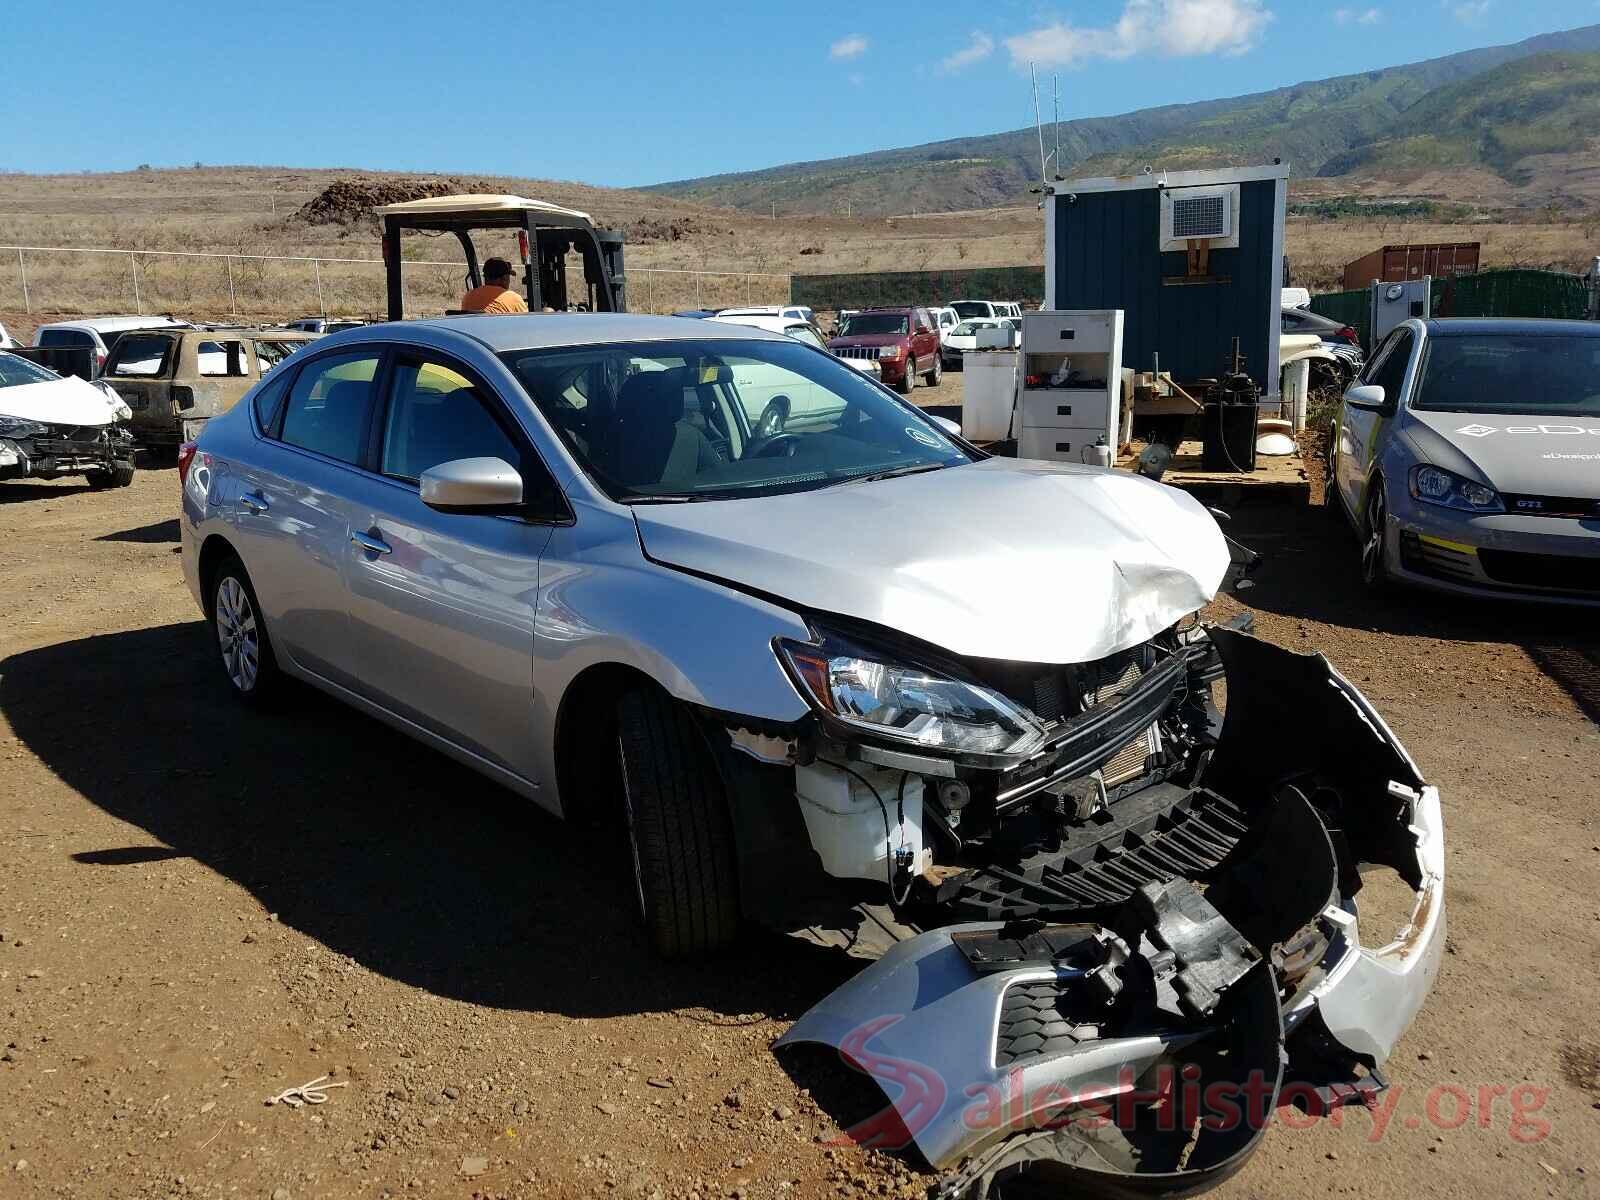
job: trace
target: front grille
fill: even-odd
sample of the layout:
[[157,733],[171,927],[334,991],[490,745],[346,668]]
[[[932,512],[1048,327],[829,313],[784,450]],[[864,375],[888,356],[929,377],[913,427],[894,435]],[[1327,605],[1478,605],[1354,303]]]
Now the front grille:
[[1074,985],[1081,989],[1080,981],[1046,979],[1011,985],[1003,994],[995,1044],[995,1065],[1000,1068],[1022,1059],[1038,1058],[1068,1051],[1083,1041],[1098,1037],[1099,1025],[1077,1021],[1073,1013]]
[[1500,583],[1585,594],[1600,594],[1600,557],[1577,558],[1568,556],[1501,550],[1481,549],[1478,556],[1484,571],[1490,578]]
[[1600,516],[1600,499],[1536,495],[1503,494],[1503,499],[1507,511],[1514,514],[1574,519]]
[[1470,550],[1458,549],[1435,540],[1422,538],[1415,531],[1402,531],[1400,544],[1402,563],[1406,568],[1429,576],[1458,582],[1473,583],[1481,582],[1473,566],[1474,556]]
[[837,357],[868,360],[875,360],[879,358],[879,349],[875,347],[845,347],[832,350]]

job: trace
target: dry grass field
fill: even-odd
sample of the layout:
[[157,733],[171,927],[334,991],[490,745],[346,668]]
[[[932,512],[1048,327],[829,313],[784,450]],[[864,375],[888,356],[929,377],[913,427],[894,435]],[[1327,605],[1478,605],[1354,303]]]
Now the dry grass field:
[[[204,168],[54,176],[0,175],[0,244],[137,251],[137,296],[131,255],[26,252],[27,304],[15,251],[0,250],[0,309],[8,323],[31,313],[174,312],[192,316],[279,318],[317,311],[374,316],[382,307],[382,269],[379,257],[374,223],[309,225],[294,210],[339,178],[402,178],[393,174],[272,168]],[[766,218],[639,193],[563,182],[475,177],[460,179],[463,190],[512,191],[579,208],[626,234],[631,307],[651,311],[785,300],[789,273],[971,267],[1037,263],[1042,253],[1042,217],[1032,206],[947,214],[882,217],[819,216]],[[1344,263],[1385,242],[1481,240],[1484,265],[1580,268],[1600,242],[1600,216],[1485,210],[1494,218],[1448,224],[1392,219],[1290,219],[1288,251],[1298,282],[1317,290],[1335,289]],[[461,270],[453,242],[421,236],[407,241],[406,258],[442,262],[408,272],[408,296],[414,312],[440,311],[458,294]],[[1332,195],[1329,180],[1297,181],[1296,198]],[[1353,190],[1369,200],[1383,196],[1381,181],[1366,181]],[[291,256],[319,262],[271,262],[245,256]],[[173,257],[162,252],[219,253],[233,258]]]

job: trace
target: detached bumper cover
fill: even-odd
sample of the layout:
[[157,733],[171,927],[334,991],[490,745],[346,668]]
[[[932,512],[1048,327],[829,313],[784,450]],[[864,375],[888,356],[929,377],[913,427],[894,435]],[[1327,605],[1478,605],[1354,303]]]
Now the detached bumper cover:
[[[1101,1195],[1193,1191],[1216,1183],[1243,1165],[1279,1102],[1339,1103],[1382,1088],[1380,1068],[1430,991],[1444,949],[1443,834],[1439,796],[1367,700],[1320,656],[1296,655],[1240,633],[1217,629],[1212,635],[1230,681],[1226,717],[1214,754],[1194,794],[1228,806],[1242,822],[1235,845],[1199,871],[1146,835],[1152,850],[1130,889],[1108,903],[1041,894],[1029,920],[970,924],[934,930],[901,943],[802,1017],[777,1044],[829,1046],[882,1085],[891,1105],[868,1133],[879,1144],[914,1144],[932,1166],[948,1172],[947,1194],[980,1197],[1012,1175]],[[1391,942],[1363,947],[1356,899],[1362,865],[1391,867],[1415,890],[1411,921]],[[992,950],[973,954],[975,938]]]

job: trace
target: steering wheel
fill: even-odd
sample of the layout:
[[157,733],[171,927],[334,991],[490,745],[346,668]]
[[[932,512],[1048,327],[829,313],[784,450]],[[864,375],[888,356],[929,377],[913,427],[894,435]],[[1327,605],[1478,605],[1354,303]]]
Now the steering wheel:
[[770,457],[794,457],[797,451],[800,439],[799,435],[787,433],[780,433],[760,443],[753,443],[754,449],[747,457],[765,458]]

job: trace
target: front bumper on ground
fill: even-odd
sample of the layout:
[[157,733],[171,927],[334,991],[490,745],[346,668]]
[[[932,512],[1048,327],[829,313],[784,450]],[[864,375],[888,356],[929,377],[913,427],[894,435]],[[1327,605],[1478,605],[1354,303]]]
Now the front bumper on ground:
[[[1232,630],[1211,633],[1229,680],[1226,716],[1213,755],[1189,798],[1215,796],[1239,821],[1230,843],[1189,820],[1172,784],[1118,802],[1146,801],[1165,812],[1129,819],[1129,841],[1095,860],[1097,892],[1073,891],[1065,861],[1015,919],[937,928],[901,943],[803,1016],[778,1044],[828,1046],[881,1084],[891,1104],[871,1133],[886,1145],[892,1133],[947,1173],[946,1194],[980,1197],[1012,1175],[1101,1195],[1197,1190],[1231,1175],[1254,1150],[1276,1104],[1295,1102],[1319,1111],[1382,1089],[1381,1067],[1428,995],[1444,951],[1444,858],[1439,796],[1371,705],[1321,657],[1290,653]],[[1393,938],[1366,947],[1358,915],[1361,868],[1394,870],[1415,893],[1409,921]],[[962,945],[974,936],[1002,945],[976,955]],[[1177,1082],[1198,1081],[1192,1097]]]
[[1514,513],[1477,515],[1415,502],[1408,495],[1394,501],[1386,545],[1386,562],[1391,576],[1410,584],[1487,598],[1521,598],[1561,604],[1600,605],[1600,517],[1554,517]]

